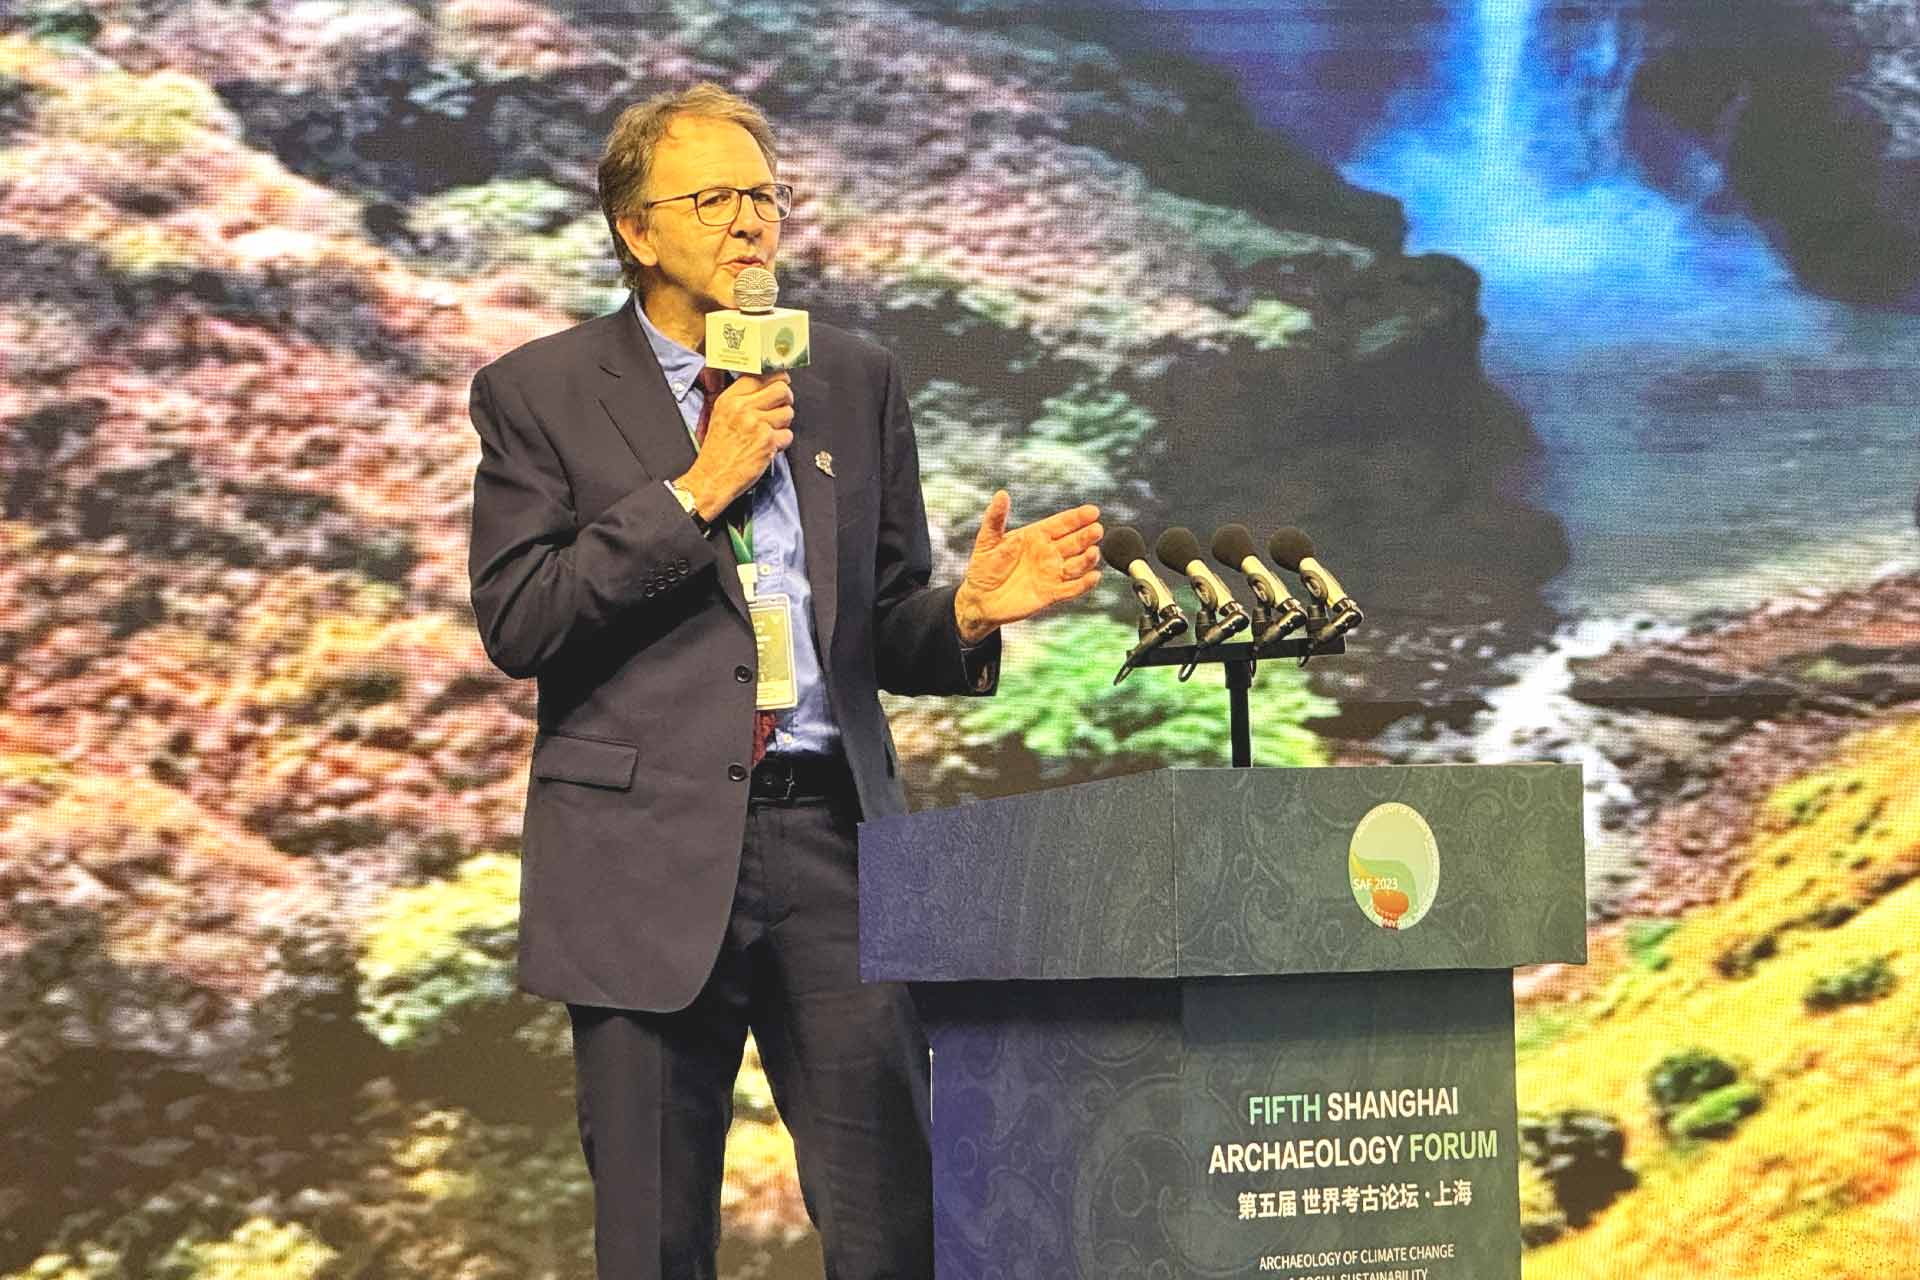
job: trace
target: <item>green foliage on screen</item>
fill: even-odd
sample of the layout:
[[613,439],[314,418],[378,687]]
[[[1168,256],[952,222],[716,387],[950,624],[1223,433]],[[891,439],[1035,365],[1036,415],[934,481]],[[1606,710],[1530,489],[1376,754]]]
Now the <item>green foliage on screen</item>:
[[207,82],[170,68],[144,75],[112,71],[88,79],[52,102],[42,119],[47,132],[94,144],[155,154],[183,151],[210,129],[232,133],[238,126]]
[[1029,440],[1055,446],[1094,451],[1106,458],[1135,460],[1151,442],[1158,425],[1153,415],[1133,402],[1123,391],[1082,382],[1066,392],[1043,401],[1040,414],[1028,428]]
[[993,489],[976,462],[1001,450],[1015,423],[1011,407],[965,385],[945,379],[933,379],[911,397],[925,506],[933,528],[948,531],[956,543],[963,532],[969,539]]
[[894,311],[914,307],[941,310],[953,309],[1002,329],[1020,330],[1031,307],[1021,296],[1006,286],[980,281],[947,261],[924,258],[907,251],[902,253],[895,267],[899,274],[888,296],[887,306]]
[[1731,1084],[1738,1076],[1738,1069],[1727,1060],[1703,1049],[1689,1049],[1667,1055],[1653,1068],[1648,1081],[1649,1094],[1663,1120],[1683,1106],[1715,1089]]
[[[1002,681],[1017,693],[969,702],[959,719],[964,733],[975,743],[1012,738],[1046,761],[1125,756],[1171,765],[1221,765],[1228,762],[1227,699],[1215,668],[1207,668],[1183,685],[1168,668],[1138,670],[1116,687],[1112,677],[1137,638],[1135,628],[1102,616],[1081,613],[1049,617],[1021,625],[1009,638]],[[1327,750],[1303,722],[1333,714],[1336,704],[1311,690],[1294,667],[1273,662],[1260,668],[1250,701],[1254,762],[1263,765],[1290,766],[1325,764]]]
[[19,16],[26,33],[37,41],[83,45],[89,43],[99,34],[102,24],[98,16],[77,0],[33,0],[23,6]]
[[536,178],[501,179],[478,185],[455,188],[416,202],[409,213],[409,225],[419,233],[454,230],[480,235],[497,236],[554,232],[575,214],[583,203],[582,197],[548,181]]
[[1712,1091],[1691,1103],[1674,1114],[1668,1122],[1669,1131],[1676,1139],[1693,1140],[1724,1137],[1731,1134],[1743,1119],[1761,1109],[1763,1098],[1758,1086],[1746,1081],[1740,1081]]
[[963,556],[994,488],[1006,485],[1017,499],[1014,524],[1087,502],[1097,502],[1107,523],[1134,518],[1147,493],[1144,464],[1165,449],[1158,419],[1121,390],[1084,381],[1042,401],[1036,415],[1024,425],[1014,407],[953,380],[935,379],[913,396],[913,410],[926,506],[932,525],[949,533],[949,551]]
[[366,927],[358,967],[361,979],[359,1021],[371,1033],[391,1048],[418,1049],[434,1044],[451,1018],[472,1005],[498,1003],[513,996],[513,959],[518,913],[518,861],[504,855],[482,854],[463,863],[453,879],[396,890],[385,898]]
[[1811,984],[1802,1000],[1810,1011],[1826,1011],[1846,1004],[1865,1003],[1888,995],[1895,987],[1895,977],[1885,957],[1876,956],[1853,962],[1832,973],[1820,976]]
[[303,1130],[284,1147],[261,1149],[262,1136],[241,1128],[228,1165],[195,1165],[139,1200],[90,1206],[68,1218],[50,1249],[0,1280],[328,1280],[376,1276],[557,1277],[592,1272],[591,1183],[571,1117],[554,1124],[503,1123],[464,1107],[401,1099],[391,1081],[382,1079],[355,1090],[335,1129]]
[[1518,1128],[1522,1163],[1522,1237],[1531,1247],[1546,1243],[1572,1229],[1584,1227],[1613,1200],[1636,1185],[1637,1177],[1625,1164],[1627,1137],[1617,1118],[1609,1112],[1574,1107],[1552,1113],[1522,1115]]
[[1301,232],[1276,229],[1245,210],[1214,205],[1161,190],[1151,190],[1142,194],[1141,204],[1150,217],[1170,224],[1202,251],[1226,259],[1242,269],[1267,259],[1311,253],[1346,255],[1359,264],[1371,260],[1372,254],[1356,246]]
[[1669,1136],[1684,1141],[1724,1137],[1732,1133],[1741,1120],[1761,1109],[1764,1098],[1757,1084],[1741,1079],[1739,1069],[1731,1062],[1707,1050],[1689,1049],[1665,1056],[1649,1075],[1649,1092]]
[[414,1275],[467,1274],[514,1276],[590,1274],[591,1183],[571,1123],[548,1129],[489,1122],[461,1108],[439,1108],[412,1115],[406,1129],[388,1139],[382,1163],[367,1180],[370,1192],[385,1182],[405,1188],[400,1198],[404,1215],[381,1207],[379,1195],[367,1195],[355,1226],[365,1239],[392,1258],[392,1274]]
[[90,1243],[70,1250],[47,1253],[37,1258],[23,1270],[9,1273],[0,1280],[122,1280],[127,1274],[120,1254],[97,1244]]
[[629,293],[620,278],[605,221],[597,211],[571,221],[552,234],[523,237],[516,244],[519,262],[529,269],[542,271],[553,300],[577,318],[587,318],[613,311],[625,303]]
[[1295,336],[1313,328],[1312,312],[1275,299],[1261,298],[1254,300],[1245,313],[1235,319],[1229,327],[1232,331],[1250,338],[1256,350],[1265,351],[1287,346]]
[[414,202],[408,212],[408,226],[425,252],[422,267],[465,276],[510,266],[537,286],[542,296],[582,319],[620,307],[626,297],[603,214],[590,198],[538,178],[503,179],[456,188]]
[[1626,927],[1625,942],[1629,953],[1637,965],[1656,972],[1665,969],[1671,960],[1665,949],[1665,943],[1680,926],[1680,921],[1672,919],[1632,920]]
[[316,1280],[339,1255],[301,1225],[251,1218],[224,1240],[184,1244],[159,1265],[163,1273],[184,1280]]

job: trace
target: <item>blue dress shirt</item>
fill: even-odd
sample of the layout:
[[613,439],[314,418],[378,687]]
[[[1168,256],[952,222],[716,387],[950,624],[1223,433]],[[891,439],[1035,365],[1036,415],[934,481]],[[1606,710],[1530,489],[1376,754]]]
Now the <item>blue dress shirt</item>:
[[[752,507],[753,552],[757,574],[756,593],[762,597],[783,593],[787,598],[795,651],[793,660],[799,701],[794,708],[777,712],[775,730],[768,746],[769,755],[828,755],[838,750],[839,733],[828,704],[812,625],[811,588],[806,575],[806,556],[797,495],[785,451],[777,453],[768,472],[748,491]],[[667,380],[690,436],[695,432],[705,396],[696,379],[705,364],[703,356],[661,333],[648,319],[636,296],[632,303]]]

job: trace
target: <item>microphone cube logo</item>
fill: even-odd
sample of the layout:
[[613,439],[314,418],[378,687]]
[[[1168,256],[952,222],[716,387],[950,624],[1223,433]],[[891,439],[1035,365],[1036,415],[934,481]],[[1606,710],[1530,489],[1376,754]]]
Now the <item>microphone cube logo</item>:
[[786,310],[761,314],[742,315],[730,312],[708,312],[706,319],[706,354],[713,367],[760,376],[810,365],[808,318],[804,311]]
[[1393,802],[1376,805],[1359,820],[1349,844],[1348,872],[1355,901],[1368,919],[1381,928],[1395,931],[1411,928],[1424,918],[1436,895],[1440,869],[1437,843],[1430,827],[1420,813],[1405,803]]

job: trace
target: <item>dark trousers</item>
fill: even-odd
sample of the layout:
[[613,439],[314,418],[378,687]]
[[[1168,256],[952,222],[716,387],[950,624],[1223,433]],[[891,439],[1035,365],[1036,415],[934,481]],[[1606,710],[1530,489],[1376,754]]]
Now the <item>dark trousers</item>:
[[599,1280],[705,1280],[714,1276],[725,1139],[732,1115],[732,1093],[748,1029],[753,1030],[780,1114],[793,1136],[803,1199],[823,1242],[827,1280],[931,1280],[932,1264],[927,1044],[906,991],[898,986],[861,984],[858,974],[855,800],[850,794],[750,807],[739,881],[725,942],[708,982],[689,1008],[667,1015],[571,1005],[580,1135],[595,1189],[596,1249]]

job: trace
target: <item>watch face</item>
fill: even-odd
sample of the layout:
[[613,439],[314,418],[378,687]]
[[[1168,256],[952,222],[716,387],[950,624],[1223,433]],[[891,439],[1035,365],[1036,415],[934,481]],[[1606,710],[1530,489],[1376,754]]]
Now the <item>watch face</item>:
[[675,484],[669,484],[670,490],[693,521],[703,536],[709,533],[712,525],[698,512],[696,499],[690,490]]

